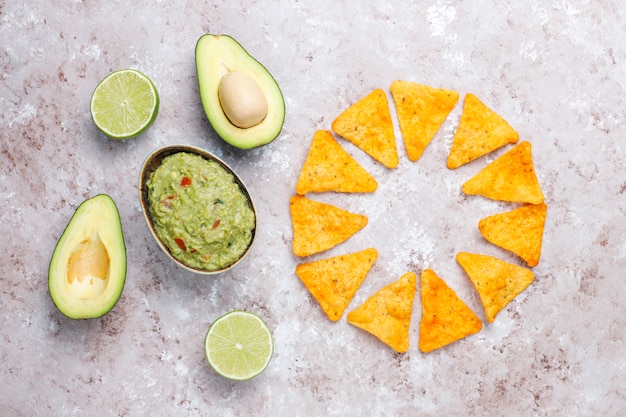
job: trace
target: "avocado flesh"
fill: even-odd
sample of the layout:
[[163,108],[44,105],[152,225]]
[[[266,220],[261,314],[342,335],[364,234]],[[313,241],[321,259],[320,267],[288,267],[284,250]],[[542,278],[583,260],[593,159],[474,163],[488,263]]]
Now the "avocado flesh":
[[[271,143],[280,133],[284,124],[285,110],[284,99],[281,90],[272,75],[236,41],[228,35],[219,35],[205,34],[197,41],[195,53],[199,90],[203,107],[208,119],[216,133],[229,144],[242,149],[248,149]],[[219,96],[219,87],[222,77],[229,72],[242,72],[252,79],[258,86],[267,100],[268,106],[268,112],[264,119],[257,125],[247,128],[240,128],[231,123],[221,107]]]
[[100,194],[85,201],[78,207],[58,241],[51,259],[48,275],[49,292],[53,302],[60,312],[71,319],[84,319],[101,317],[111,310],[118,301],[124,286],[126,274],[126,249],[118,210],[113,200],[108,195]]

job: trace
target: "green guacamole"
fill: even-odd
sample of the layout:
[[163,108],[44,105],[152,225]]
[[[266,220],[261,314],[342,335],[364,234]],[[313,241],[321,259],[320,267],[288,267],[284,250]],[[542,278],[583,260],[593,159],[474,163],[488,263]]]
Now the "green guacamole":
[[195,268],[212,271],[224,268],[235,262],[244,254],[251,242],[255,226],[255,215],[247,199],[232,175],[217,163],[192,153],[180,152],[164,158],[160,165],[151,175],[147,183],[150,213],[158,236],[169,249],[173,256],[186,265]]

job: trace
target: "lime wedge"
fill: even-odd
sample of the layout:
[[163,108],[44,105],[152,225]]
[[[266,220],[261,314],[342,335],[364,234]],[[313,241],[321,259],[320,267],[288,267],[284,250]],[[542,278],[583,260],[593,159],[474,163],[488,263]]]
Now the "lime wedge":
[[262,373],[269,363],[273,353],[273,341],[271,333],[265,322],[256,314],[244,311],[232,311],[223,315],[211,324],[205,338],[205,348],[207,359],[211,367],[220,375],[226,378],[236,380],[248,380]]
[[149,78],[137,70],[131,69],[125,69],[111,72],[99,83],[93,93],[90,104],[91,115],[96,127],[109,137],[120,139],[127,139],[138,135],[148,128],[156,118],[159,107],[159,96],[155,86]]

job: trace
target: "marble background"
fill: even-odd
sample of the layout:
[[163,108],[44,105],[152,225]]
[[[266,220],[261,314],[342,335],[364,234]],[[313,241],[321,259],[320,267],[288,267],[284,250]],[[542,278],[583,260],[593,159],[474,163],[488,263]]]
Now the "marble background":
[[[0,416],[195,416],[320,415],[433,416],[440,415],[539,416],[626,416],[625,288],[626,250],[626,102],[626,6],[620,0],[478,1],[433,0],[407,1],[135,1],[0,1],[0,288]],[[473,93],[508,120],[533,147],[535,164],[549,207],[542,258],[533,284],[477,335],[426,355],[417,349],[420,297],[416,294],[408,353],[399,354],[345,321],[329,322],[293,272],[299,260],[291,252],[292,229],[287,205],[315,129],[325,129],[344,108],[375,88],[387,89],[396,78]],[[372,246],[379,250],[379,258],[348,308],[353,309],[377,289],[409,270],[435,269],[484,321],[479,300],[453,257],[459,250],[473,250],[514,259],[484,242],[477,231],[477,220],[506,208],[501,204],[461,194],[460,184],[499,153],[450,172],[444,165],[460,111],[458,105],[417,164],[408,161],[396,127],[401,166],[394,170],[385,169],[345,141],[340,143],[380,181],[374,195],[321,195],[313,197],[369,216],[369,226],[326,256]],[[255,245],[248,259],[226,275],[210,278],[197,276],[171,265],[153,241],[141,213],[137,188],[139,169],[145,157],[157,147],[174,143],[193,144],[214,152],[235,168],[256,200],[260,224]],[[113,196],[122,215],[129,267],[123,295],[114,309],[100,320],[71,321],[56,311],[47,291],[47,268],[54,246],[78,204],[99,192]],[[195,41],[204,33],[227,33],[241,42],[276,77],[286,99],[287,115],[281,136],[268,146],[248,151],[236,150],[219,139],[204,116],[199,97],[194,58]],[[236,383],[220,378],[207,366],[202,338],[213,319],[236,307],[259,313],[270,324],[275,340],[275,354],[266,372],[252,381]],[[90,118],[88,104],[93,88],[110,70],[133,67],[152,77],[161,95],[161,111],[154,125],[139,138],[114,142],[97,132]]]

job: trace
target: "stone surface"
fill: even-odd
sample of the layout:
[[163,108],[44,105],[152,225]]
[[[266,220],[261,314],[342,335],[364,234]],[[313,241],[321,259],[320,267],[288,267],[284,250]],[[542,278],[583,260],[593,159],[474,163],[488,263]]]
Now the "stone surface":
[[[626,414],[625,358],[626,178],[625,149],[626,9],[621,1],[579,0],[517,2],[436,0],[403,2],[348,1],[212,1],[208,2],[138,1],[28,1],[0,3],[0,218],[3,237],[0,248],[0,414],[8,416],[156,416],[359,415],[622,416]],[[387,89],[395,78],[476,94],[532,143],[536,168],[549,206],[542,256],[534,283],[476,335],[426,355],[417,350],[420,299],[416,293],[408,353],[398,354],[343,319],[330,323],[293,272],[299,260],[292,253],[288,203],[315,129],[329,129],[331,121],[346,107],[375,88]],[[347,242],[316,258],[375,246],[381,255],[349,306],[350,311],[381,287],[407,272],[433,268],[484,321],[481,303],[453,257],[460,250],[477,251],[519,261],[485,242],[477,231],[477,221],[510,206],[461,194],[461,183],[501,152],[497,152],[451,172],[444,165],[461,109],[462,98],[418,163],[409,163],[396,127],[400,165],[395,171],[382,167],[346,141],[339,142],[377,178],[380,188],[372,195],[319,195],[311,196],[369,216],[369,225]],[[228,162],[248,185],[257,205],[260,225],[256,244],[246,261],[221,277],[199,277],[171,265],[152,239],[141,213],[136,182],[142,162],[154,148],[175,143],[192,144],[210,150]],[[80,201],[101,192],[112,196],[120,208],[128,252],[127,283],[118,305],[102,319],[72,322],[57,311],[47,293],[47,268],[55,243]],[[195,41],[206,32],[231,34],[270,70],[283,90],[288,110],[283,132],[273,144],[243,152],[224,144],[212,130],[201,108],[194,62]],[[275,357],[263,375],[242,384],[224,380],[209,369],[203,353],[203,338],[211,321],[232,308],[259,312],[273,329]],[[120,142],[104,138],[91,123],[88,106],[93,87],[110,71],[126,67],[138,68],[153,79],[162,97],[159,118],[142,137]]]

